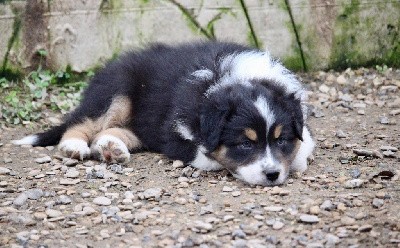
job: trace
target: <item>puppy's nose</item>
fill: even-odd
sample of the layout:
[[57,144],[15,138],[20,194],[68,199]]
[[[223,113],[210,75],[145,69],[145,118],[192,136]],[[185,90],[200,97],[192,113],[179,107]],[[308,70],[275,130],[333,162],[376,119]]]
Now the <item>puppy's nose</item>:
[[265,173],[268,180],[272,182],[278,179],[278,178],[280,174],[280,172],[278,171],[268,171],[268,172],[266,171]]

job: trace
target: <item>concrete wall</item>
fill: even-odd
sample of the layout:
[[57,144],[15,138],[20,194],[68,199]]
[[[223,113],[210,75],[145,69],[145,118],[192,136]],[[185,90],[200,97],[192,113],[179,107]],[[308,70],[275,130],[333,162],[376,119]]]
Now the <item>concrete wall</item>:
[[[88,70],[99,65],[123,51],[133,48],[145,46],[148,42],[164,42],[173,44],[186,41],[214,38],[221,40],[235,41],[257,46],[270,51],[292,69],[316,69],[339,68],[377,63],[384,63],[391,66],[400,66],[399,30],[400,26],[400,1],[396,0],[81,0],[77,1],[65,0],[45,0],[9,1],[1,0],[0,5],[0,70],[11,69],[34,69],[40,63],[55,70],[69,67],[78,72]],[[40,56],[37,51],[45,51],[47,56]]]

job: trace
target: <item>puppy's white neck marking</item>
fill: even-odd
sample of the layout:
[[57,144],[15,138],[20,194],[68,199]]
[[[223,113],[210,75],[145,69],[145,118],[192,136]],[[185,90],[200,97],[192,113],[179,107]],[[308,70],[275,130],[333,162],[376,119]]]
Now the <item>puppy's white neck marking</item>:
[[176,123],[176,132],[178,132],[183,139],[193,141],[194,139],[194,137],[191,131],[187,125],[185,125],[182,121],[178,120],[174,123]]
[[206,149],[204,146],[199,146],[197,152],[195,159],[191,162],[189,164],[194,167],[199,169],[208,171],[213,170],[219,170],[223,168],[218,162],[207,157],[205,154],[207,150]]

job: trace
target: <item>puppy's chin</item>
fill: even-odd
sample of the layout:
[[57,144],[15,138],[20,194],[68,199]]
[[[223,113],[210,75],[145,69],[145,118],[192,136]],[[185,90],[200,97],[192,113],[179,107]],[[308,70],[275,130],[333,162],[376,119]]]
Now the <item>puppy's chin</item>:
[[284,167],[279,170],[276,171],[279,172],[279,176],[274,180],[270,180],[267,176],[264,169],[260,166],[256,164],[249,164],[251,165],[237,167],[234,171],[230,170],[231,174],[236,178],[245,182],[251,185],[272,186],[280,185],[284,183],[285,182],[287,178],[289,173],[288,172]]

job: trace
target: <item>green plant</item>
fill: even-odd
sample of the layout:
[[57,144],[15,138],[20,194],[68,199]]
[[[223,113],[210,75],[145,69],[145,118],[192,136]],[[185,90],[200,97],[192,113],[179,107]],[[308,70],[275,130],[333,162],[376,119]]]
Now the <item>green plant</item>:
[[385,74],[389,68],[388,67],[387,65],[383,64],[382,66],[380,65],[376,65],[375,67],[377,71],[381,74]]
[[[64,114],[72,110],[79,102],[81,98],[81,93],[87,84],[84,80],[75,80],[70,71],[61,71],[53,72],[46,70],[42,70],[39,65],[39,69],[30,73],[22,81],[10,81],[5,78],[0,78],[0,95],[5,97],[1,99],[0,112],[1,120],[8,124],[14,125],[38,120],[45,117],[44,112],[47,110],[58,111]],[[93,75],[93,72],[89,72],[88,75]]]

